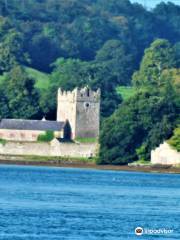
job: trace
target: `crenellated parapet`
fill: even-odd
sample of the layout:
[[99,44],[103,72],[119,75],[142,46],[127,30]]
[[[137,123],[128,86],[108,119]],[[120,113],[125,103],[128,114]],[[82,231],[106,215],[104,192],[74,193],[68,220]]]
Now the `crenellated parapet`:
[[100,100],[101,92],[99,88],[97,91],[94,91],[88,87],[81,88],[83,89],[76,88],[72,91],[68,91],[62,90],[60,87],[58,90],[58,101],[67,101],[72,102],[76,101],[91,102],[99,102]]
[[92,102],[98,102],[100,101],[100,97],[101,93],[99,88],[97,91],[94,91],[88,87],[84,87],[86,88],[78,89],[77,87],[76,91],[77,101]]
[[68,91],[62,90],[60,87],[58,90],[58,101],[62,101],[63,102],[65,101],[72,102],[76,101],[76,89],[75,89],[72,91]]

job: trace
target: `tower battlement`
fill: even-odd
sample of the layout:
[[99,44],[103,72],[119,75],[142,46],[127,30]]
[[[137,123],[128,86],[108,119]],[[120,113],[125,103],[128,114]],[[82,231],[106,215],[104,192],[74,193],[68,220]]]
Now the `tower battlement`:
[[66,121],[68,120],[70,124],[72,132],[72,138],[82,137],[87,138],[91,138],[98,137],[99,133],[99,129],[100,107],[100,99],[101,93],[99,88],[96,92],[92,90],[88,87],[86,87],[81,89],[77,88],[76,88],[72,91],[62,91],[60,88],[58,91],[58,98],[57,117],[57,121]]
[[82,89],[76,89],[77,102],[78,101],[84,101],[95,102],[99,102],[100,100],[100,89],[99,89],[96,91],[91,90],[89,87],[86,87]]
[[71,91],[65,91],[60,88],[58,90],[58,102],[61,101],[71,101],[69,102],[75,101],[76,97],[76,93],[75,90]]
[[76,88],[72,91],[66,91],[59,88],[58,91],[58,99],[62,101],[83,101],[94,102],[98,102],[100,101],[100,97],[101,93],[100,94],[100,89],[99,89],[96,91],[91,90],[89,87],[87,87],[80,89]]

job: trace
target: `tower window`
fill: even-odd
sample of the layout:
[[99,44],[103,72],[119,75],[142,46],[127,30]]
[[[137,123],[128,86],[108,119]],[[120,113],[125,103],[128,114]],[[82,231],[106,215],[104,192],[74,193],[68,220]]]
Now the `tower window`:
[[85,108],[89,108],[90,104],[90,103],[85,102],[87,103],[84,104]]
[[88,87],[87,89],[87,97],[91,96],[90,95],[90,91]]

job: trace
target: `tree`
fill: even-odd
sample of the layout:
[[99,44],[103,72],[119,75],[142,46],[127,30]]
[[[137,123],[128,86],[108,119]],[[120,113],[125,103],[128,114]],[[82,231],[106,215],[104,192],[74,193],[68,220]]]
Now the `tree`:
[[168,143],[173,147],[179,152],[180,152],[180,127],[177,127],[174,131],[174,133],[172,137],[168,140]]
[[150,156],[150,151],[157,146],[164,140],[168,138],[172,132],[175,125],[178,113],[176,107],[173,102],[173,99],[167,101],[166,97],[158,96],[154,96],[144,91],[137,93],[137,95],[122,103],[118,110],[109,118],[104,122],[102,126],[102,130],[100,136],[100,163],[113,164],[126,164],[133,161],[138,159],[137,153],[141,154],[142,158],[142,147],[141,151],[137,151],[140,147],[144,145],[143,150],[144,151],[143,156],[145,156],[148,161]]
[[33,61],[31,64],[31,66],[45,72],[50,72],[51,70],[51,66],[50,68],[51,63],[55,61],[55,60],[60,54],[61,53],[59,47],[58,49],[57,43],[52,36],[43,36],[46,34],[42,33],[38,33],[40,34],[36,34],[32,37],[32,41],[29,42],[25,45],[27,45],[27,49],[29,52],[30,58],[34,60]]
[[0,73],[2,73],[6,71],[9,71],[14,65],[18,63],[18,62],[23,63],[27,60],[26,56],[27,55],[22,52],[22,35],[13,28],[11,23],[9,20],[9,19],[1,17],[0,20]]
[[4,81],[1,83],[0,88],[3,89],[4,95],[5,96],[8,107],[9,117],[14,118],[36,118],[38,115],[40,111],[39,106],[39,96],[37,91],[34,87],[34,80],[29,78],[23,68],[19,66],[15,66],[7,75]]
[[54,66],[54,69],[51,75],[51,84],[52,86],[56,86],[58,88],[60,87],[65,90],[73,90],[76,86],[81,87],[87,84],[87,83],[89,79],[88,73],[89,63],[87,62],[82,61],[78,59],[69,59],[59,58],[61,59],[57,59],[56,62],[51,66]]
[[10,116],[10,114],[8,106],[8,100],[6,96],[5,95],[4,90],[0,85],[0,119],[5,118],[9,118]]
[[163,70],[171,68],[175,65],[175,54],[171,45],[167,40],[163,39],[156,39],[150,46],[150,47],[145,50],[145,53],[141,63],[139,71],[135,72],[133,76],[133,84],[137,87],[143,87],[141,86],[148,87],[153,87],[155,88],[160,86],[161,82],[161,75],[163,71]]
[[90,66],[88,76],[89,74],[90,78],[88,82],[88,84],[92,89],[96,89],[100,88],[101,90],[101,116],[103,117],[107,117],[111,115],[117,108],[122,101],[122,100],[121,96],[117,93],[116,86],[113,76],[109,74],[110,70],[109,66],[103,63],[97,63],[95,60]]
[[[44,109],[46,114],[54,116],[56,107],[56,97],[57,91],[60,87],[64,90],[72,90],[76,87],[83,87],[88,85],[90,87],[94,90],[100,88],[102,93],[101,106],[101,113],[104,118],[112,114],[117,107],[121,101],[121,97],[116,93],[116,87],[111,76],[110,78],[108,74],[110,70],[102,64],[98,64],[95,62],[88,62],[82,61],[78,59],[67,59],[60,58],[53,64],[54,70],[51,75],[50,82],[50,87],[48,92],[43,95],[40,102],[42,109]],[[47,98],[50,99],[47,104]]]
[[180,68],[180,42],[177,42],[174,46],[174,47],[175,56],[176,68]]
[[69,59],[65,60],[64,58],[61,58],[56,60],[56,62],[52,64],[52,67],[54,67],[52,74],[51,72],[50,81],[50,86],[48,90],[49,91],[42,92],[40,101],[40,105],[43,112],[48,118],[52,119],[56,118],[56,107],[57,103],[56,100],[57,92],[58,88],[62,88],[64,90],[72,90],[76,87],[82,87],[86,85],[87,85],[88,79],[88,72],[87,74],[88,63],[82,61],[78,59]]
[[98,52],[97,51],[96,60],[97,62],[103,64],[104,66],[105,67],[109,69],[109,74],[112,79],[115,86],[118,85],[127,85],[130,83],[130,79],[132,74],[132,70],[133,64],[132,57],[127,51],[122,43],[118,40],[108,40]]

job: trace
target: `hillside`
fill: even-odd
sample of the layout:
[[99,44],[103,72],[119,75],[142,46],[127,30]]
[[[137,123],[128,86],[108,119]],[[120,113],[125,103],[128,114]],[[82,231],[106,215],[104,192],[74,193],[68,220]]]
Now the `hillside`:
[[30,77],[34,79],[35,79],[36,83],[35,85],[38,89],[43,90],[47,90],[49,86],[49,76],[50,78],[49,74],[45,73],[29,67],[27,67],[25,68],[28,75]]
[[[150,151],[156,147],[163,141],[170,138],[179,121],[179,96],[180,42],[180,6],[170,2],[166,3],[162,2],[152,9],[147,9],[140,4],[132,3],[128,0],[65,0],[61,1],[53,0],[14,0],[8,1],[0,0],[0,111],[0,118],[13,118],[40,119],[44,116],[50,120],[56,120],[56,97],[58,88],[69,91],[77,87],[82,88],[87,85],[94,90],[101,89],[101,114],[100,155],[101,163],[125,164],[138,159],[150,159]],[[6,73],[8,76],[5,80]]]

